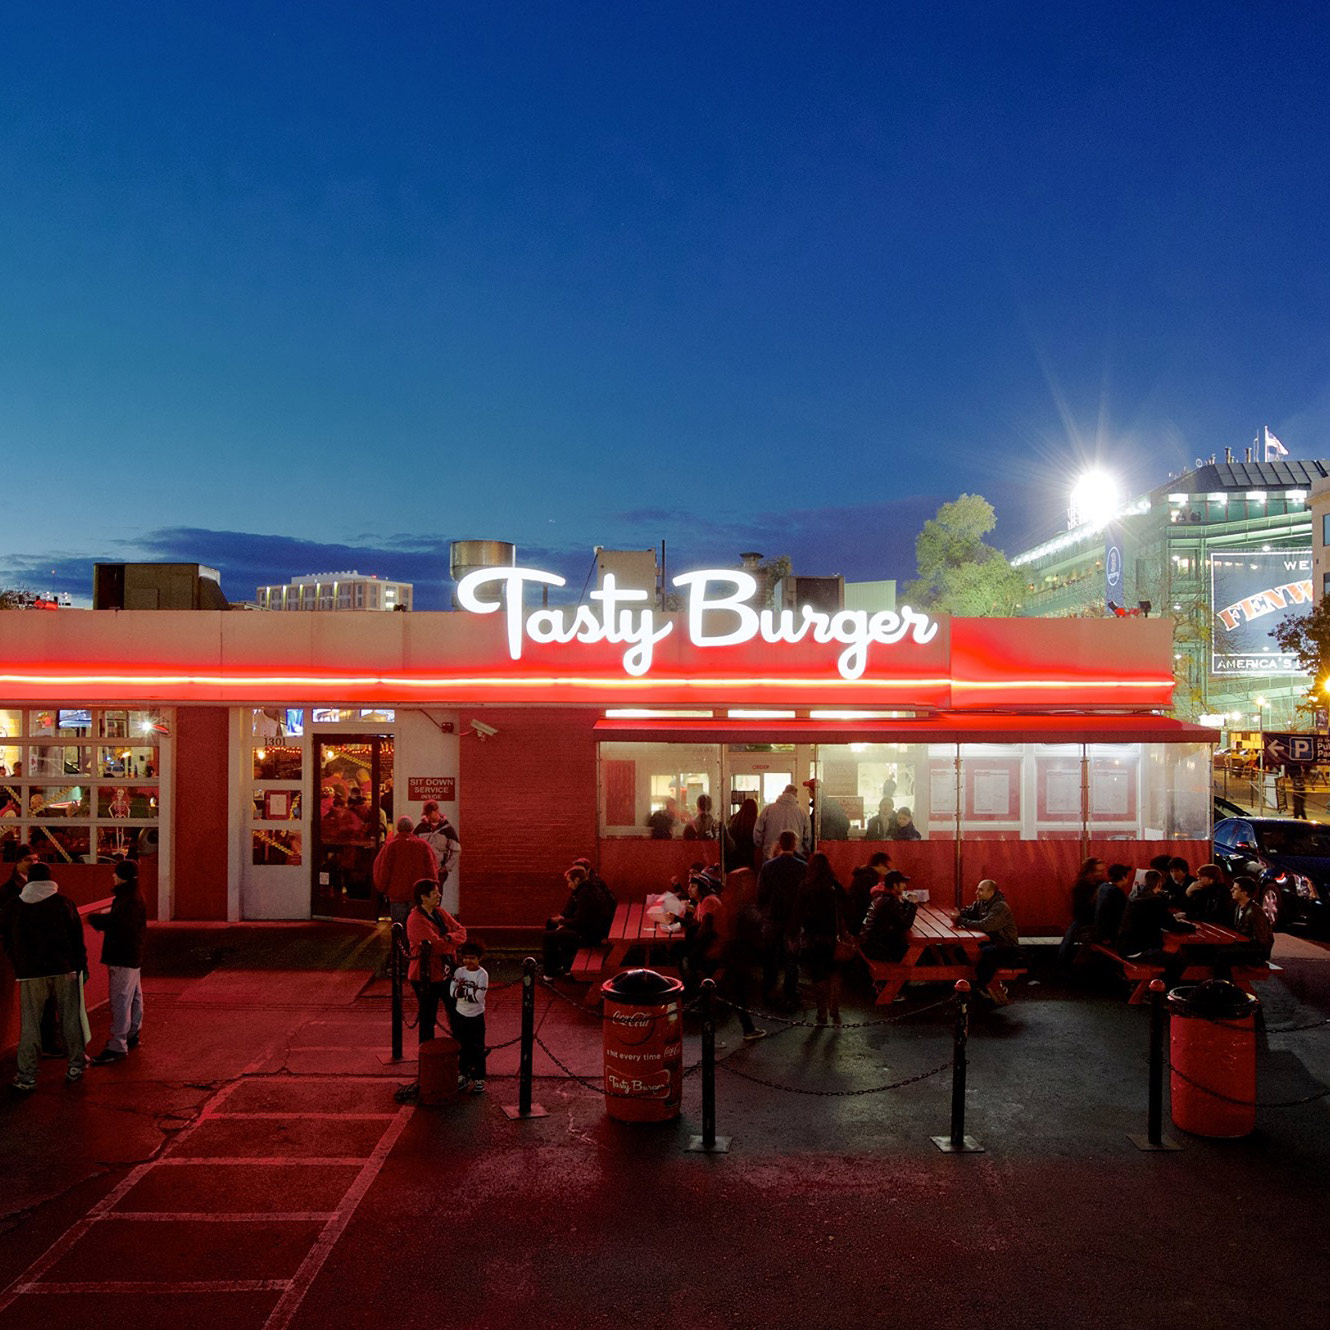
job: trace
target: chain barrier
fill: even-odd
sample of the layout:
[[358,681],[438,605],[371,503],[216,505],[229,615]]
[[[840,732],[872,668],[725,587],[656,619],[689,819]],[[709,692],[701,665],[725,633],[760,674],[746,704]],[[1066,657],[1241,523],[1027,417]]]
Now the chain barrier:
[[[822,1029],[827,1028],[844,1031],[890,1026],[902,1020],[920,1015],[950,1005],[954,999],[949,996],[938,1001],[904,1011],[894,1016],[865,1021],[831,1024],[803,1019],[796,1019],[750,1006],[746,1008],[751,1016],[762,1021],[779,1023],[789,1028],[809,1028]],[[744,1005],[727,999],[718,993],[714,997],[715,1001],[736,1011]]]
[[826,1090],[783,1085],[740,1070],[730,1065],[732,1057],[716,1061],[716,1065],[734,1075],[756,1084],[779,1091],[817,1097],[855,1097],[898,1089],[928,1079],[949,1069],[952,1065],[950,1060],[934,1068],[886,1085],[856,1089]]
[[1226,1095],[1199,1082],[1181,1071],[1169,1061],[1166,1064],[1171,1073],[1183,1081],[1211,1097],[1223,1102],[1237,1106],[1270,1109],[1299,1107],[1325,1098],[1330,1095],[1330,1087],[1298,1099],[1283,1101],[1267,1101],[1239,1099]]

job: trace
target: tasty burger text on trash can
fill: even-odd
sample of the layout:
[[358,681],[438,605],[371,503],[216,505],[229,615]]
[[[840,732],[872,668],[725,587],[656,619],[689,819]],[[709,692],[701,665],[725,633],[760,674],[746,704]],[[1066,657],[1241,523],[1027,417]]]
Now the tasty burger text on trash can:
[[1235,1138],[1248,1135],[1255,1128],[1256,1072],[1255,1016],[1260,1002],[1226,980],[1209,980],[1197,985],[1176,988],[1169,994],[1172,1119],[1176,1126],[1193,1134],[1219,1138]]
[[661,1122],[679,1117],[682,1094],[682,982],[648,969],[635,969],[622,972],[602,984],[603,1016],[604,1088],[608,1115],[622,1122]]

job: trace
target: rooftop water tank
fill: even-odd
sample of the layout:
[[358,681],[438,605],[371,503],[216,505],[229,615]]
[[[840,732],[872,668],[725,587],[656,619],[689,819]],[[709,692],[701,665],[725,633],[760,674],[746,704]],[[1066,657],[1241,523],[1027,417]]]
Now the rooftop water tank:
[[[510,542],[494,540],[458,540],[452,542],[450,548],[450,574],[455,583],[468,574],[479,569],[516,566],[516,545]],[[457,608],[456,594],[454,589],[453,606]]]

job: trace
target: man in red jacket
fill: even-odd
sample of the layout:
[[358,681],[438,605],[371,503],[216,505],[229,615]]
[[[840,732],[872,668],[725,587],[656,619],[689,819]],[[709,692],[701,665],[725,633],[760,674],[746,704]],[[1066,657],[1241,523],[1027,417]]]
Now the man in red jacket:
[[413,903],[413,887],[421,879],[439,880],[438,860],[431,846],[413,831],[415,823],[411,817],[403,816],[397,820],[397,835],[384,844],[373,864],[374,887],[388,899],[391,921],[405,925]]

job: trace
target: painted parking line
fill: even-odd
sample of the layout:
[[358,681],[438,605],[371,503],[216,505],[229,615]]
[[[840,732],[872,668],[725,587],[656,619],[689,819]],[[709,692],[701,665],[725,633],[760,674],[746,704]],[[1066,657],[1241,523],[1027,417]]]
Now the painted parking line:
[[[309,1289],[406,1126],[413,1110],[405,1104],[395,1112],[346,1112],[228,1111],[228,1102],[243,1088],[255,1083],[241,1078],[220,1089],[158,1158],[135,1167],[21,1275],[0,1293],[0,1315],[20,1297],[63,1294],[124,1295],[193,1294],[202,1295],[276,1293],[281,1294],[264,1324],[264,1330],[284,1330],[298,1310]],[[321,1225],[291,1278],[281,1279],[77,1280],[44,1278],[82,1241],[107,1219],[133,1223],[290,1224]],[[190,1211],[135,1211],[116,1208],[156,1169],[190,1169],[220,1166],[349,1168],[356,1172],[337,1205],[332,1210],[239,1212],[215,1214]],[[184,1152],[205,1124],[232,1121],[289,1121],[300,1119],[387,1124],[367,1155],[301,1156],[191,1156]],[[280,1099],[284,1081],[264,1080],[264,1094]],[[289,1083],[298,1098],[309,1083],[293,1077]]]

